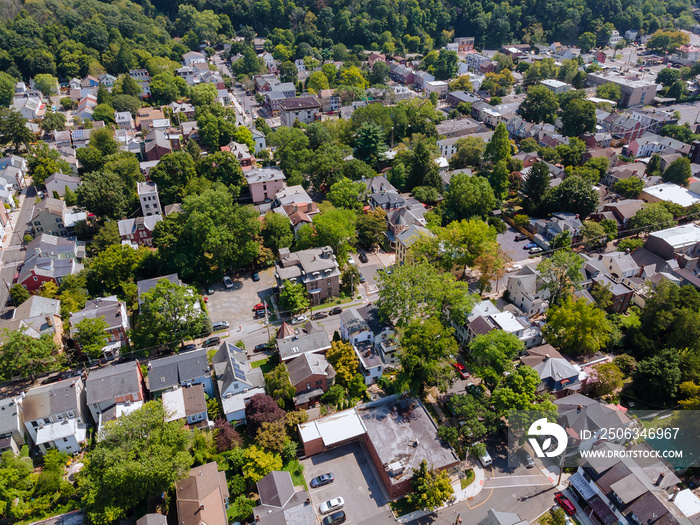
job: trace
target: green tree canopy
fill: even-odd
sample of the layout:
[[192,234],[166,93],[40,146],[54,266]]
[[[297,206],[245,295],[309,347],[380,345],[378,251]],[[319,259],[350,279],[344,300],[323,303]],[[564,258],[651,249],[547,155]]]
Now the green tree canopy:
[[499,330],[495,330],[487,334],[479,335],[472,340],[469,345],[470,352],[476,366],[475,372],[486,382],[491,390],[502,381],[505,372],[513,371],[513,358],[525,350],[524,343],[513,334]]
[[306,287],[300,283],[286,280],[280,292],[279,301],[281,307],[284,313],[290,315],[295,315],[308,310],[310,304]]
[[570,250],[558,250],[550,257],[543,260],[537,267],[538,271],[542,280],[542,286],[549,294],[550,304],[555,305],[559,304],[563,299],[569,296],[575,291],[579,289],[584,277],[582,272],[583,264],[583,258]]
[[605,346],[610,338],[612,328],[603,311],[582,299],[577,300],[567,296],[559,306],[551,306],[547,312],[547,323],[543,328],[543,334],[549,343],[566,354],[575,356],[589,354],[593,354]]
[[422,509],[434,509],[440,507],[451,497],[454,492],[447,472],[427,468],[427,461],[423,459],[418,469],[413,469],[413,477],[412,481],[413,491],[409,496],[409,500],[414,507]]
[[445,218],[449,221],[467,219],[475,217],[487,217],[492,210],[496,208],[497,202],[493,189],[486,178],[476,176],[472,177],[463,173],[457,173],[451,180],[445,196]]
[[76,324],[74,328],[74,338],[84,352],[92,358],[97,358],[102,356],[102,349],[107,343],[109,338],[106,330],[109,326],[104,317],[90,318],[86,317]]
[[0,339],[2,343],[0,347],[0,381],[8,381],[16,377],[26,377],[30,375],[61,370],[66,357],[59,352],[59,348],[53,339],[52,334],[44,334],[38,339],[27,335],[24,330],[16,330],[12,331],[5,329],[0,334]]
[[520,107],[521,113],[524,119],[537,123],[544,122],[552,123],[559,108],[559,103],[555,94],[548,88],[540,85],[531,87],[528,91],[526,98],[522,103]]

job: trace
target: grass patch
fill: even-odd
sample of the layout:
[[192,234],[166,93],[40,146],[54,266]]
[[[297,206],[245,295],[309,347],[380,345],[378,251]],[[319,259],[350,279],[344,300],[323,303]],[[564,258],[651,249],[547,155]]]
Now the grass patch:
[[263,374],[269,373],[272,369],[276,367],[279,362],[279,358],[277,354],[273,355],[261,360],[251,362],[251,368],[261,368]]
[[307,484],[303,475],[304,468],[296,458],[286,464],[283,469],[285,471],[290,472],[294,486],[302,486],[308,490]]
[[475,474],[473,470],[469,468],[466,472],[466,476],[465,478],[460,480],[461,489],[465,489],[466,488],[473,482],[475,478]]
[[407,497],[404,497],[390,503],[392,510],[397,517],[405,515],[415,511],[421,510],[412,504],[408,501]]

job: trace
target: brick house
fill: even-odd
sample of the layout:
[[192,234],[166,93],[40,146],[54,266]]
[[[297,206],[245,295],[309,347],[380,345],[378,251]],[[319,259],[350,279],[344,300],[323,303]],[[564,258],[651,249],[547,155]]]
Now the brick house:
[[153,231],[157,223],[162,220],[162,215],[152,215],[147,217],[138,217],[129,219],[119,220],[118,225],[119,233],[122,240],[127,242],[132,245],[151,247],[152,243]]
[[303,250],[291,253],[287,247],[279,250],[280,260],[275,263],[276,271],[275,275],[277,280],[278,286],[282,287],[286,280],[295,281],[305,285],[314,305],[317,305],[329,298],[339,296],[340,278],[340,270],[334,254],[330,246]]
[[320,397],[334,384],[336,372],[327,360],[324,355],[315,353],[305,353],[285,363],[286,364],[291,383],[295,389],[295,407],[298,409],[307,409],[315,405]]

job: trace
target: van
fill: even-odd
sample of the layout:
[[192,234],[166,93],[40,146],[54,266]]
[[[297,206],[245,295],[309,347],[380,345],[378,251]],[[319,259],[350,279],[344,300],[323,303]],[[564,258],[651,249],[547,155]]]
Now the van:
[[484,468],[490,466],[492,463],[492,459],[488,452],[489,451],[485,451],[483,455],[478,458],[480,463]]
[[220,321],[212,324],[212,327],[213,331],[217,331],[222,330],[229,328],[229,323],[225,321]]

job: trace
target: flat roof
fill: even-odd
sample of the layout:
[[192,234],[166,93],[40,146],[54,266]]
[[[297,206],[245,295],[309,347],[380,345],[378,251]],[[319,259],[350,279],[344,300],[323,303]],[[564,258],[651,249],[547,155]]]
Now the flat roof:
[[360,436],[366,433],[366,428],[355,409],[343,411],[321,419],[305,423],[299,426],[299,431],[303,442],[306,442],[320,438],[323,440],[324,446],[328,447]]
[[687,246],[692,246],[700,242],[700,226],[693,224],[687,224],[651,233],[649,236],[661,239],[663,240],[673,247],[681,248]]
[[695,193],[687,189],[672,183],[663,183],[655,186],[648,187],[643,190],[645,193],[661,200],[671,202],[679,205],[683,207],[688,207],[698,203],[700,203],[700,194]]

